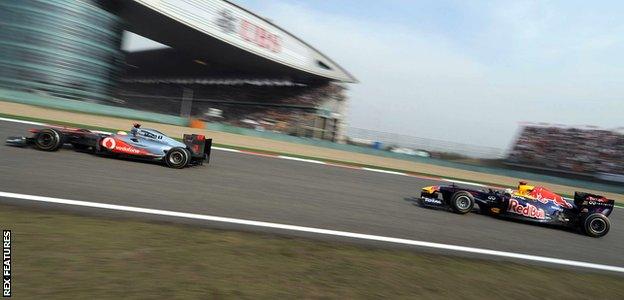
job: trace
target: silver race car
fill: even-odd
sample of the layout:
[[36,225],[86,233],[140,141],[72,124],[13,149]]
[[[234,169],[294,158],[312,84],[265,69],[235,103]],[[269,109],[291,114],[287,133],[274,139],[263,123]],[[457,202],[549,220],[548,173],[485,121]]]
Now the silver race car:
[[124,157],[163,162],[167,166],[173,168],[182,168],[193,165],[201,165],[205,162],[208,163],[213,139],[206,139],[204,135],[184,134],[181,142],[169,137],[155,129],[141,128],[141,124],[134,124],[129,133],[121,131],[114,134],[84,129],[53,126],[41,129],[31,129],[32,137],[17,136],[7,138],[6,143],[15,146],[32,146],[37,149],[45,151],[55,151],[67,144],[72,145],[74,149],[101,155]]

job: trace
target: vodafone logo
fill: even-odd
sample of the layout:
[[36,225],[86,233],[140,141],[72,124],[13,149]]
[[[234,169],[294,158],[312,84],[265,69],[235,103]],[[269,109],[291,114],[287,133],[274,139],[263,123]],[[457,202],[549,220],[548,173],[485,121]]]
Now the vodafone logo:
[[141,152],[141,151],[135,148],[130,147],[126,146],[121,146],[116,148],[117,151],[130,154],[140,154]]
[[116,140],[110,137],[106,137],[106,138],[102,140],[101,144],[106,148],[111,150],[115,149],[116,145]]
[[105,137],[101,142],[101,146],[115,153],[123,153],[135,155],[150,155],[146,151],[136,148],[127,144],[122,140],[117,140],[112,137]]

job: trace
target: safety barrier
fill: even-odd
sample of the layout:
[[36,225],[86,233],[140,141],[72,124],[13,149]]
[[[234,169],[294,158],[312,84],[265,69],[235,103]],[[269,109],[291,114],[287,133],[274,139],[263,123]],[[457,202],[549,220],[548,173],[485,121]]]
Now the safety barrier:
[[71,100],[55,97],[49,95],[2,89],[0,89],[0,100],[12,102],[45,107],[57,109],[99,115],[110,116],[129,119],[147,121],[168,124],[183,126],[187,126],[189,121],[185,118],[174,116],[118,107],[83,101]]

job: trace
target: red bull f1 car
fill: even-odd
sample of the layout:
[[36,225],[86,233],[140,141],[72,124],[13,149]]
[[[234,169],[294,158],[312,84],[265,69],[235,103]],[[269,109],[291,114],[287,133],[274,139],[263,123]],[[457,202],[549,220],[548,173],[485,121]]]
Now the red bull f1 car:
[[533,187],[522,181],[517,190],[474,189],[462,187],[452,184],[448,186],[430,186],[423,188],[421,192],[420,202],[423,206],[450,208],[454,213],[465,214],[473,210],[475,203],[483,214],[540,223],[579,229],[583,233],[592,237],[601,237],[607,234],[610,228],[610,221],[608,217],[614,208],[614,200],[610,200],[602,196],[583,192],[575,192],[573,202],[569,202],[561,196],[543,187]]
[[57,151],[65,145],[70,145],[77,150],[102,155],[131,158],[162,162],[167,166],[173,168],[183,168],[188,166],[199,165],[209,162],[212,140],[202,135],[190,134],[184,134],[181,142],[169,137],[155,129],[141,128],[140,124],[134,124],[129,133],[120,131],[115,134],[93,131],[85,129],[62,127],[51,127],[40,129],[31,129],[32,137],[16,136],[7,138],[6,143],[15,146],[32,146],[37,149],[45,151]]

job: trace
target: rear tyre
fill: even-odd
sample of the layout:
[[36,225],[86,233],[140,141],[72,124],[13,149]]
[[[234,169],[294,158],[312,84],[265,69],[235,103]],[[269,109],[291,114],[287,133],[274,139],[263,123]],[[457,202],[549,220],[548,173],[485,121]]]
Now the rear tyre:
[[610,228],[610,221],[607,217],[602,214],[598,213],[594,213],[585,217],[581,225],[584,233],[589,236],[597,238],[605,235],[609,232]]
[[62,133],[54,129],[46,128],[36,133],[34,137],[34,144],[37,149],[45,151],[57,151],[63,144],[63,140],[62,142],[63,137]]
[[183,168],[189,164],[191,156],[191,153],[187,149],[176,147],[169,150],[165,156],[165,162],[168,167],[178,169]]
[[450,200],[449,204],[453,212],[460,214],[465,214],[469,212],[473,209],[475,203],[474,198],[471,194],[465,191],[459,191],[454,193]]

